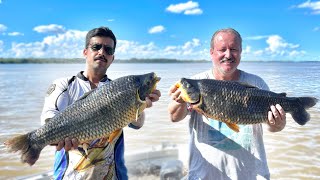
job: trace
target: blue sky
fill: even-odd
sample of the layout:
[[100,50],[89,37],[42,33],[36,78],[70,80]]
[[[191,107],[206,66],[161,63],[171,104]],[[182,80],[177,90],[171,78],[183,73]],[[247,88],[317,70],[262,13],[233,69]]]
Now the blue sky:
[[190,1],[186,0],[117,0],[113,1],[83,0],[48,0],[44,1],[34,0],[0,0],[0,57],[26,58],[30,57],[39,58],[81,58],[86,32],[93,28],[101,26],[107,26],[112,29],[118,40],[116,52],[116,59],[144,58],[168,58],[200,60],[198,59],[210,60],[209,51],[210,40],[213,33],[220,28],[232,27],[239,31],[243,39],[242,61],[258,60],[271,61],[275,60],[292,61],[320,61],[320,0],[266,0],[262,1],[238,0],[221,1],[207,0]]

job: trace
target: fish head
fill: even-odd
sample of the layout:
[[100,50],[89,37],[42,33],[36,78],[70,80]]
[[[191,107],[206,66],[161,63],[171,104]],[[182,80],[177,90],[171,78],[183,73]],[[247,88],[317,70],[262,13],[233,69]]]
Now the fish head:
[[146,97],[156,89],[156,85],[160,80],[161,78],[157,76],[154,72],[152,72],[150,73],[136,76],[138,77],[137,79],[138,91],[140,100],[144,101]]
[[185,78],[181,78],[179,82],[177,84],[176,82],[176,87],[180,89],[181,93],[180,95],[182,99],[186,102],[191,104],[192,105],[199,105],[200,102],[201,104],[201,95],[197,81],[198,80],[189,79]]

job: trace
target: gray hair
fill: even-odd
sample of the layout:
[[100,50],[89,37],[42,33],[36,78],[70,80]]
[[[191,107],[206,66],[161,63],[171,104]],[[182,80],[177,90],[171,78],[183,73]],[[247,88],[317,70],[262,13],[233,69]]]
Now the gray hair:
[[213,35],[211,39],[211,41],[210,45],[212,49],[214,46],[214,40],[218,33],[219,34],[221,32],[227,32],[232,33],[237,36],[237,37],[240,41],[240,46],[242,50],[242,38],[239,32],[232,28],[224,28],[226,29],[221,29],[216,31]]

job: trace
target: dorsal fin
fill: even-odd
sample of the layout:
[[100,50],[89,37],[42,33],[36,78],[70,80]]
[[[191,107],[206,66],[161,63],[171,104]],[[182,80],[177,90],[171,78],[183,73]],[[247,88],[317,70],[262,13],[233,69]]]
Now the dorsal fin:
[[243,86],[247,88],[258,88],[255,86],[251,85],[247,83],[241,82],[236,82]]
[[288,95],[285,93],[278,93],[278,95],[285,97]]
[[89,91],[83,94],[84,95],[80,97],[77,101],[84,99],[96,89],[93,89]]

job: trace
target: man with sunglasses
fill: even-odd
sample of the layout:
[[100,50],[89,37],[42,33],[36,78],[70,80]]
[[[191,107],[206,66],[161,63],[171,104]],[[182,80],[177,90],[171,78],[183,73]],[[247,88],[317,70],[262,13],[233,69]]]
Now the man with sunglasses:
[[[116,38],[112,31],[106,27],[99,27],[89,31],[86,36],[85,48],[83,54],[86,60],[86,70],[80,72],[75,76],[68,78],[63,78],[55,80],[48,90],[41,117],[41,123],[44,124],[61,111],[81,97],[85,93],[91,90],[111,81],[106,74],[108,68],[114,60],[114,54],[116,46]],[[54,171],[54,179],[128,179],[127,174],[127,170],[124,163],[124,139],[123,132],[121,131],[114,137],[112,142],[108,142],[108,136],[88,142],[89,145],[87,153],[80,145],[76,138],[66,137],[64,141],[60,141],[56,148]],[[159,89],[151,93],[147,99],[147,107],[151,107],[153,102],[158,101],[161,95]],[[145,116],[143,112],[139,117],[138,121],[134,121],[128,125],[132,128],[137,129],[143,126]]]

